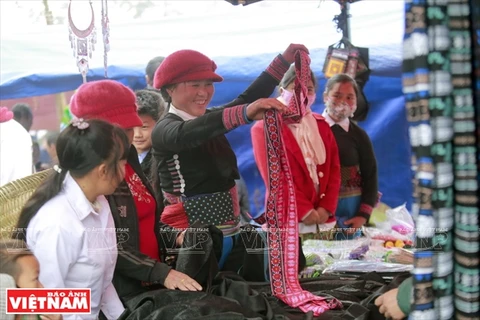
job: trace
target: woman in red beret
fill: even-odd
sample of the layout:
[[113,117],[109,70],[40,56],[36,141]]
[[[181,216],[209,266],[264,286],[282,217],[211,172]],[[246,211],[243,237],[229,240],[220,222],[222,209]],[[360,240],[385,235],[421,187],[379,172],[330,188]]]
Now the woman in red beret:
[[[308,51],[303,45],[291,44],[282,55],[278,55],[268,67],[252,84],[247,90],[230,103],[219,108],[207,109],[215,91],[213,83],[223,81],[222,77],[215,73],[216,65],[212,60],[199,52],[191,50],[181,50],[167,56],[155,73],[154,88],[160,89],[165,101],[169,104],[169,112],[156,126],[152,133],[153,154],[159,179],[159,187],[165,199],[165,206],[161,219],[163,223],[179,228],[187,228],[196,222],[216,226],[223,232],[224,238],[222,255],[219,262],[220,269],[226,264],[233,265],[227,259],[235,246],[239,244],[240,220],[235,179],[239,178],[236,156],[225,136],[226,133],[238,127],[263,118],[264,111],[273,108],[282,112],[287,108],[276,99],[269,98],[294,59],[295,52],[299,50]],[[233,268],[238,270],[241,266],[234,262]]]
[[125,177],[113,194],[107,197],[115,224],[118,245],[118,258],[115,268],[113,283],[120,297],[126,301],[142,293],[155,289],[159,286],[186,291],[196,291],[202,289],[201,285],[187,275],[174,269],[165,263],[167,250],[181,244],[184,235],[178,236],[178,231],[171,230],[160,224],[161,206],[157,205],[152,188],[140,165],[137,152],[132,144],[134,135],[134,128],[142,126],[142,121],[137,113],[137,101],[135,93],[123,84],[110,80],[103,80],[86,83],[81,85],[71,100],[70,109],[73,115],[79,118],[88,119],[100,119],[119,126],[125,131],[128,137],[130,146],[127,162],[125,166]]

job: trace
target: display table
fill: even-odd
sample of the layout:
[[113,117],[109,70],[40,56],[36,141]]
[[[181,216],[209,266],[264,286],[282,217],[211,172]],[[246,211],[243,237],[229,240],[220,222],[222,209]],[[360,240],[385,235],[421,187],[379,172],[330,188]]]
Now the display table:
[[360,274],[374,272],[384,275],[389,278],[404,272],[410,272],[412,269],[413,255],[411,251],[401,248],[392,247],[387,248],[377,241],[364,237],[353,240],[336,241],[318,240],[306,240],[303,244],[303,249],[307,262],[307,267],[299,273],[301,278],[308,278],[317,277],[322,274]]

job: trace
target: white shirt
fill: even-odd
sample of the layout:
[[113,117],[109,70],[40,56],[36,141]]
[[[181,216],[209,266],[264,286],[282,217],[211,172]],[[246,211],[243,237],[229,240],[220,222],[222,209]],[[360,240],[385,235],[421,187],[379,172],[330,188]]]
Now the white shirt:
[[193,116],[186,112],[182,110],[178,109],[172,104],[170,104],[169,111],[169,113],[175,114],[176,115],[183,119],[185,121],[192,120],[198,118],[195,116]]
[[325,110],[322,115],[330,126],[330,127],[336,124],[340,126],[347,132],[349,131],[350,122],[349,118],[346,118],[339,122],[338,123],[333,120],[328,114]]
[[6,122],[0,123],[0,187],[10,182],[30,175],[33,173],[32,153],[32,139],[30,135],[23,126],[16,121],[12,119]]
[[150,150],[146,151],[145,151],[139,154],[138,155],[139,163],[142,163],[146,157],[149,151]]
[[112,283],[113,274],[117,258],[117,249],[114,223],[108,203],[104,195],[96,198],[101,207],[98,214],[94,209],[75,180],[67,173],[63,186],[63,190],[56,196],[43,205],[28,225],[27,234],[27,243],[39,261],[40,267],[40,280],[45,288],[91,288],[91,315],[63,315],[63,320],[76,319],[97,319],[101,309],[108,319],[117,319],[125,310]]

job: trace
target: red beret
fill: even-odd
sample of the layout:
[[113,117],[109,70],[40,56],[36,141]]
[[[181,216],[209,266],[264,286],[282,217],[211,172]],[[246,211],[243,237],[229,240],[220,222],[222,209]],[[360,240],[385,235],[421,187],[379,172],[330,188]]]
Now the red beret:
[[204,80],[211,80],[214,82],[220,82],[224,79],[214,72],[217,67],[213,61],[202,53],[192,50],[179,50],[167,56],[157,69],[154,78],[154,88],[159,89],[165,86],[189,81]]
[[144,125],[137,113],[136,96],[133,91],[124,85],[118,82],[110,80],[102,80],[100,81],[95,81],[82,84],[71,99],[70,108],[73,115],[79,118],[88,119],[100,119],[119,126],[126,129]]

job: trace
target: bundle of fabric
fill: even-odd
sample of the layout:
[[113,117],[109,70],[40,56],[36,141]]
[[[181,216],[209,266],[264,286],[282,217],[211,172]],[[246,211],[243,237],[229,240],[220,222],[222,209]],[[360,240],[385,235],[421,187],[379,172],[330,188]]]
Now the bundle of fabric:
[[370,319],[377,320],[384,320],[374,305],[374,301],[376,297],[401,283],[409,274],[401,274],[388,284],[379,275],[372,273],[361,277],[355,276],[328,276],[324,275],[315,279],[305,279],[301,281],[302,287],[319,297],[323,297],[328,300],[336,299],[342,302],[344,308],[336,310],[329,310],[318,316],[314,316],[312,311],[305,313],[298,309],[291,307],[272,295],[269,283],[247,283],[237,276],[230,274],[219,274],[214,280],[213,284],[208,292],[186,292],[169,290],[165,289],[147,293],[130,300],[127,304],[132,311],[124,320],[157,319],[170,319],[174,320],[193,319],[211,320],[216,319],[226,319],[299,320],[365,320]]
[[[221,252],[222,232],[213,226],[197,226],[201,228],[207,228],[211,237],[199,245],[193,240],[199,235],[187,228],[184,242],[175,262],[175,269],[188,275],[202,284],[203,292],[188,292],[159,288],[139,295],[123,302],[128,309],[120,320],[167,319],[181,320],[186,319],[222,320],[229,319],[281,320],[286,319],[297,320],[310,319],[331,320],[350,320],[385,319],[372,317],[377,308],[373,305],[374,299],[378,294],[387,290],[387,283],[382,277],[376,274],[350,275],[322,275],[315,279],[303,279],[297,284],[300,288],[327,303],[331,301],[340,301],[343,307],[335,310],[327,310],[320,315],[315,315],[313,311],[306,312],[294,306],[289,305],[272,293],[271,284],[267,282],[247,282],[240,275],[230,272],[224,272],[218,273],[218,265],[217,260]],[[259,268],[259,263],[245,264],[245,268]],[[409,275],[405,273],[404,278]]]

